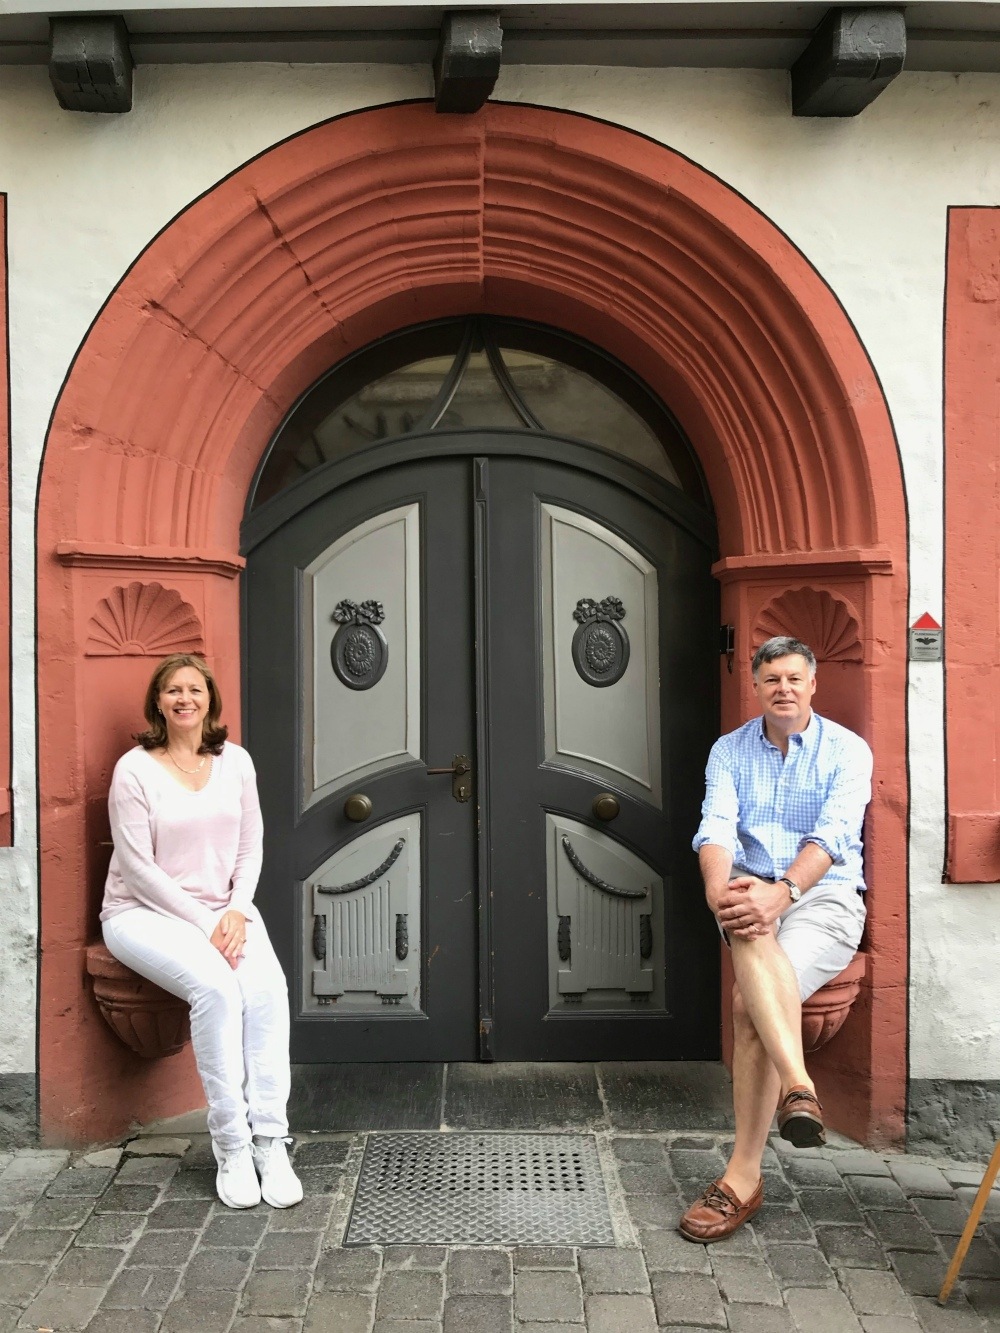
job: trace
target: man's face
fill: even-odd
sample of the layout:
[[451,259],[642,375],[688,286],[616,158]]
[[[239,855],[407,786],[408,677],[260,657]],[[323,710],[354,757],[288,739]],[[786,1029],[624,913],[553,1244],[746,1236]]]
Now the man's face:
[[762,665],[752,683],[766,722],[778,730],[789,735],[805,728],[808,723],[811,709],[811,700],[816,690],[816,681],[805,658],[798,654],[791,654]]

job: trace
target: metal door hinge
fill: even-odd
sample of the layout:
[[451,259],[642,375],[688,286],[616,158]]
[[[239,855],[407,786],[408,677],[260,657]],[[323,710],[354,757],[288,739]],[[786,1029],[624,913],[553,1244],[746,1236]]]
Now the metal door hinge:
[[493,1027],[493,1020],[491,1016],[482,1015],[480,1019],[479,1028],[479,1051],[480,1059],[485,1062],[492,1062],[494,1058]]
[[732,675],[734,667],[735,645],[735,626],[731,624],[720,625],[719,638],[719,653],[726,656],[728,672]]

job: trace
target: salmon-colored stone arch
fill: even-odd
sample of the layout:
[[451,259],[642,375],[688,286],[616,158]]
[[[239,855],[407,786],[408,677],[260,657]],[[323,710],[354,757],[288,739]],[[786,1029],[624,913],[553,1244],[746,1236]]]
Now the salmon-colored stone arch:
[[[198,1098],[188,1054],[145,1065],[116,1043],[84,986],[83,949],[93,938],[107,851],[104,805],[111,765],[127,742],[151,660],[140,655],[84,655],[91,617],[113,589],[157,582],[189,607],[231,701],[239,687],[238,530],[252,473],[277,424],[301,391],[341,357],[390,330],[439,316],[484,311],[534,319],[582,334],[628,364],[671,404],[702,460],[719,518],[724,617],[737,626],[739,670],[723,674],[723,725],[735,725],[751,708],[744,657],[758,616],[789,585],[827,591],[858,610],[864,659],[852,664],[851,706],[882,762],[869,830],[871,963],[862,1002],[820,1060],[820,1080],[842,1126],[870,1139],[900,1136],[905,1088],[906,894],[905,680],[906,532],[902,482],[891,424],[879,384],[852,326],[827,286],[782,233],[734,191],[681,155],[622,128],[547,108],[491,104],[473,118],[446,117],[421,102],[369,110],[317,126],[263,153],[195,202],[150,243],[111,296],[78,352],[52,419],[40,488],[38,545],[42,954],[40,1067],[43,1131],[51,1141],[110,1136],[128,1121],[182,1110]],[[823,1074],[839,1064],[852,1072],[835,1088]]]

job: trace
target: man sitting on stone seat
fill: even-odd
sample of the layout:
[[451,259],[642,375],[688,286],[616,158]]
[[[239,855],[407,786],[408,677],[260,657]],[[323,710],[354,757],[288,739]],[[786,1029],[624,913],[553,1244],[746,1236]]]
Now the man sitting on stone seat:
[[800,1148],[825,1142],[821,1107],[803,1061],[801,1002],[842,971],[855,955],[865,922],[861,827],[871,794],[872,752],[855,733],[814,713],[810,704],[816,688],[816,658],[808,646],[784,635],[766,641],[752,658],[753,684],[763,715],[719,739],[709,755],[701,823],[692,845],[698,853],[707,901],[731,950],[734,973],[733,1095],[737,1135],[726,1170],[684,1214],[678,1227],[688,1240],[710,1242],[728,1237],[760,1209],[764,1189],[760,1165],[776,1106],[780,1135]]

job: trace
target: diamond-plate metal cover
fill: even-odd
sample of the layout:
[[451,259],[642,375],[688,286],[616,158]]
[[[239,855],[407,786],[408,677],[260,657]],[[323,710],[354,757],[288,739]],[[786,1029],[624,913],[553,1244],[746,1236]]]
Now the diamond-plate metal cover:
[[476,1244],[609,1246],[615,1242],[596,1142],[592,1135],[475,1133],[431,1134],[386,1133],[369,1135],[344,1245],[397,1244]]

